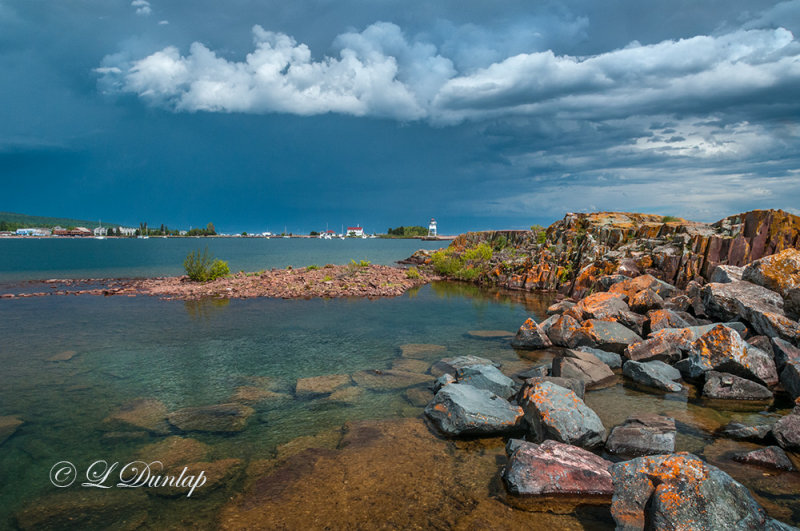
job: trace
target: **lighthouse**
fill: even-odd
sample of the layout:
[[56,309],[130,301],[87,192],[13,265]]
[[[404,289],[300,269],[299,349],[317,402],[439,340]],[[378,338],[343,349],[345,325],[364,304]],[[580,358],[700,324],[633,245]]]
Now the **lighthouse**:
[[431,218],[428,229],[428,237],[436,237],[437,235],[437,223],[435,219]]

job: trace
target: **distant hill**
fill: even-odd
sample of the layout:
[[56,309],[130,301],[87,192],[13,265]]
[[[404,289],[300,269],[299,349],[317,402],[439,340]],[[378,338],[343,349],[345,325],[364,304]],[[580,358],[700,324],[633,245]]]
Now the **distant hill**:
[[[75,219],[37,216],[7,212],[0,212],[0,223],[4,222],[10,228],[41,227],[46,227],[51,228],[56,226],[60,226],[65,228],[81,226],[89,229],[93,229],[99,226],[99,221],[92,221]],[[118,224],[103,222],[103,227],[116,227],[121,226]]]

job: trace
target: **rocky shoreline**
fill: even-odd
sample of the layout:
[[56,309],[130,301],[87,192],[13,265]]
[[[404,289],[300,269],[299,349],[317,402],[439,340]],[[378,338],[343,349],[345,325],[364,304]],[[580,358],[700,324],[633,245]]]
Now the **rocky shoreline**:
[[38,282],[26,282],[23,289],[0,294],[0,299],[11,299],[48,296],[83,295],[112,296],[131,296],[144,295],[158,297],[165,300],[234,299],[261,297],[292,299],[354,297],[376,298],[400,296],[408,290],[439,278],[431,274],[414,274],[403,268],[378,265],[329,265],[319,267],[275,269],[254,273],[239,273],[208,282],[193,282],[186,276],[137,279],[54,279]]

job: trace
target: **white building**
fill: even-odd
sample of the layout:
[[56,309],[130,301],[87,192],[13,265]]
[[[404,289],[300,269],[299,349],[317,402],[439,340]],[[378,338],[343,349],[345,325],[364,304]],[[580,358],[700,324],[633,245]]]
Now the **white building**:
[[102,227],[103,226],[99,226],[95,228],[94,227],[93,232],[94,236],[106,236],[107,234],[108,228]]
[[358,226],[359,227],[348,227],[347,230],[347,235],[350,236],[354,236],[359,237],[363,236],[364,232],[362,227]]
[[48,236],[52,233],[50,229],[40,228],[22,228],[16,230],[16,235],[23,236]]
[[122,236],[135,236],[136,230],[138,230],[134,228],[118,227],[118,229],[117,229]]
[[430,223],[428,229],[428,235],[429,237],[433,237],[437,236],[437,223],[435,219],[431,217]]

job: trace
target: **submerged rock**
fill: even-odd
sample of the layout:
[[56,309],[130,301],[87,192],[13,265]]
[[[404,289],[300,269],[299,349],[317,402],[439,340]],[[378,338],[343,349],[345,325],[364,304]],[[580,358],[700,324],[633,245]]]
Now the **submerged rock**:
[[116,431],[134,429],[143,429],[156,434],[165,434],[169,432],[169,428],[167,424],[167,408],[165,404],[157,399],[147,398],[139,398],[126,403],[103,420],[104,427],[110,431]]
[[478,339],[511,339],[516,333],[508,331],[502,330],[473,330],[467,332],[466,335],[471,338]]
[[431,373],[435,376],[440,376],[444,374],[449,374],[455,376],[457,370],[464,367],[476,365],[492,365],[499,366],[490,360],[485,358],[469,355],[442,359],[435,363],[431,368]]
[[523,417],[523,410],[518,406],[512,405],[506,400],[489,391],[478,389],[469,385],[454,383],[440,389],[432,401],[425,409],[425,413],[443,433],[451,436],[500,434],[518,431]]
[[238,403],[230,403],[207,406],[191,407],[178,410],[168,415],[169,422],[177,428],[183,431],[228,432],[238,432],[244,429],[248,419],[255,411],[251,408]]
[[66,361],[70,360],[77,355],[77,351],[72,350],[68,350],[56,354],[47,358],[47,360],[53,362]]
[[401,356],[405,358],[418,359],[426,359],[438,355],[442,352],[447,350],[445,346],[433,344],[404,344],[399,347],[401,351]]
[[318,395],[329,394],[340,388],[351,385],[352,382],[350,376],[346,374],[332,374],[298,379],[296,384],[295,393],[298,397],[305,398],[311,397]]
[[291,398],[289,395],[275,392],[270,390],[255,386],[241,386],[236,388],[235,392],[231,395],[231,401],[236,402],[240,402],[248,404],[252,404],[272,400],[287,400]]
[[615,385],[617,381],[617,377],[609,367],[592,354],[586,352],[574,350],[568,350],[561,356],[557,357],[553,360],[552,371],[553,376],[580,380],[583,381],[587,390],[598,389]]
[[358,403],[364,394],[364,389],[361,387],[351,386],[338,389],[329,395],[321,399],[322,402],[327,402],[341,404],[352,405]]
[[527,388],[520,398],[519,402],[525,413],[525,418],[535,441],[543,441],[549,439],[590,449],[601,446],[606,439],[606,430],[597,414],[590,408],[572,391],[549,382],[538,382]]
[[682,385],[676,382],[681,376],[680,372],[666,363],[659,361],[651,361],[645,362],[627,361],[623,366],[623,374],[635,382],[642,385],[669,392],[679,392],[683,389]]
[[773,396],[771,391],[767,388],[755,382],[731,374],[714,371],[708,371],[705,375],[706,380],[702,392],[705,397],[713,399],[736,400],[771,400]]
[[505,485],[511,495],[510,501],[513,505],[528,510],[560,510],[568,512],[578,505],[593,504],[609,504],[613,493],[613,487],[610,474],[608,470],[612,463],[584,449],[552,440],[548,440],[538,445],[522,442],[512,454],[503,474]]
[[433,398],[433,394],[430,390],[417,387],[408,389],[403,394],[404,398],[412,405],[416,407],[425,407]]
[[73,488],[35,499],[15,514],[16,525],[22,530],[94,529],[136,529],[144,524],[148,516],[148,496],[138,489],[127,489]]
[[612,465],[611,470],[614,488],[611,511],[619,530],[666,529],[701,529],[705,531],[750,530],[763,530],[772,525],[772,521],[746,488],[721,470],[704,462],[692,454],[682,452],[678,454],[643,457]]
[[[203,498],[219,488],[232,484],[243,470],[243,462],[239,459],[230,458],[211,462],[192,462],[167,470],[166,475],[178,477],[185,468],[185,475],[196,476],[202,471],[205,479],[204,483],[193,490],[191,496],[193,498]],[[148,493],[164,497],[173,497],[186,496],[191,487],[171,486],[147,488]]]
[[377,391],[382,391],[407,388],[430,382],[430,376],[418,373],[396,370],[364,370],[352,374],[352,378],[358,386]]
[[646,455],[673,453],[675,449],[676,428],[674,419],[665,416],[649,414],[631,416],[622,424],[613,428],[606,442],[606,449],[611,453],[625,456],[636,457]]
[[18,428],[20,426],[25,422],[16,416],[0,416],[0,445],[14,434]]
[[794,470],[794,466],[788,456],[780,447],[773,446],[734,455],[733,459],[737,461],[749,464],[753,464],[770,468],[789,471]]
[[767,424],[762,424],[753,426],[749,426],[736,422],[732,422],[721,429],[721,434],[726,437],[739,440],[746,440],[758,442],[763,441],[770,433],[773,425]]
[[179,465],[184,465],[188,463],[205,459],[210,450],[209,446],[195,439],[176,436],[171,436],[163,440],[142,447],[135,455],[136,459],[149,463],[155,461],[161,461],[165,470]]
[[428,361],[405,358],[400,358],[392,361],[392,369],[409,372],[422,373],[426,373],[431,365]]
[[472,365],[457,369],[456,374],[456,379],[458,383],[470,385],[479,389],[487,390],[497,395],[507,399],[515,393],[515,386],[514,381],[506,376],[495,367],[491,365]]
[[512,348],[525,349],[541,349],[550,347],[552,344],[545,332],[532,318],[528,318],[520,328],[511,342]]

